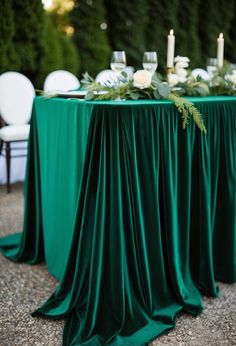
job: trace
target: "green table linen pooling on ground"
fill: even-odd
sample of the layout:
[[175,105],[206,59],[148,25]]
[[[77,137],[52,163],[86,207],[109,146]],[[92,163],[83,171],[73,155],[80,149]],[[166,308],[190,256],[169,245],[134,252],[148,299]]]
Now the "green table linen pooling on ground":
[[191,98],[203,116],[208,133],[203,135],[192,121],[186,130],[182,130],[182,121],[174,105],[168,101],[89,101],[35,98],[33,107],[25,188],[25,209],[23,233],[0,239],[1,251],[12,260],[33,263],[45,260],[50,273],[60,280],[59,286],[46,303],[33,314],[55,319],[67,316],[62,344],[91,346],[102,345],[123,345],[141,346],[173,327],[176,314],[186,311],[196,316],[202,310],[201,293],[217,296],[216,280],[236,282],[236,97]]

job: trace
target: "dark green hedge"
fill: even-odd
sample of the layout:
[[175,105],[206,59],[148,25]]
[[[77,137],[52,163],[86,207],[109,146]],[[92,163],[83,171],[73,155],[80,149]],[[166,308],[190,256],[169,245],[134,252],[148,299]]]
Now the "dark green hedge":
[[[51,13],[50,18],[46,13],[40,0],[0,0],[0,73],[10,70],[20,71],[28,76],[33,82],[36,87],[41,87],[47,74],[56,69],[66,69],[80,76],[83,72],[88,71],[91,75],[95,75],[102,69],[109,68],[111,50],[125,50],[127,55],[127,63],[137,68],[141,68],[143,52],[147,50],[154,50],[158,52],[159,60],[158,70],[163,72],[166,64],[166,54],[167,36],[170,29],[174,29],[176,37],[176,44],[175,55],[189,56],[191,60],[191,68],[198,67],[206,67],[206,58],[216,56],[216,40],[220,32],[224,32],[225,42],[225,58],[236,64],[236,0],[228,0],[226,5],[220,0],[194,0],[190,1],[182,0],[128,0],[124,1],[108,0],[75,0],[75,5],[71,13],[66,14],[66,22],[70,21],[74,28],[73,42],[68,36],[60,32],[62,20],[56,20],[57,12]],[[59,27],[59,31],[55,28]]]
[[12,7],[12,0],[0,0],[0,73],[11,69],[15,70],[19,67],[19,63],[17,55],[13,45],[13,40],[15,32],[15,28],[14,17]]
[[77,50],[72,41],[63,34],[57,31],[43,8],[41,0],[0,0],[0,73],[11,70],[18,71],[28,76],[37,88],[42,88],[44,80],[48,73],[57,69],[66,69],[76,74],[79,72],[79,58]]
[[105,0],[106,7],[108,16],[107,19],[108,27],[108,31],[107,31],[110,44],[113,50],[122,50],[126,51],[128,65],[132,65],[136,68],[140,68],[140,64],[142,60],[143,53],[145,49],[145,34],[147,11],[147,7],[148,5],[146,0],[136,0],[134,5],[134,1],[130,0],[123,1],[109,0]]
[[[166,64],[167,36],[170,29],[174,29],[176,37],[175,55],[189,56],[191,62],[190,67],[206,67],[206,58],[216,56],[216,40],[220,32],[224,32],[225,42],[225,58],[236,63],[235,45],[236,35],[235,23],[236,19],[236,0],[229,0],[225,6],[220,0],[194,0],[190,1],[182,0],[128,0],[124,1],[108,0],[99,1],[87,0],[75,0],[75,7],[72,13],[72,20],[75,30],[75,39],[82,62],[82,73],[86,70],[92,74],[96,73],[102,68],[109,68],[107,42],[103,36],[107,37],[112,50],[126,50],[128,65],[132,65],[136,68],[140,68],[142,63],[142,55],[145,50],[154,50],[158,52],[159,62],[159,70],[164,72]],[[99,25],[104,22],[108,25],[106,32],[102,31]],[[98,48],[100,44],[100,55],[97,64],[92,64],[96,59]],[[97,45],[93,45],[95,40]]]
[[75,1],[75,6],[71,14],[72,23],[75,29],[74,36],[74,41],[78,49],[81,63],[81,71],[83,72],[87,71],[94,76],[99,71],[106,68],[109,64],[111,49],[108,42],[107,31],[103,29],[103,25],[106,24],[106,15],[103,0],[81,0],[79,1]]

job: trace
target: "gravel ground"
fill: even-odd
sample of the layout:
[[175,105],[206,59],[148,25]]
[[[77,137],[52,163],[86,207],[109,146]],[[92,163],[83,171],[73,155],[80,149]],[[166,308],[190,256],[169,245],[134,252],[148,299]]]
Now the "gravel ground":
[[[62,332],[64,324],[64,320],[53,321],[31,317],[30,313],[45,301],[57,285],[57,281],[48,273],[45,264],[32,265],[13,263],[0,255],[0,346],[59,346],[62,342]],[[205,309],[201,315],[195,318],[185,314],[177,319],[175,328],[167,334],[152,342],[149,346],[171,346],[190,345],[194,346],[203,345],[236,345],[236,284],[232,285],[219,283],[221,291],[220,297],[216,299],[207,297],[203,297]],[[12,194],[6,194],[5,187],[0,186],[0,235],[6,235],[18,231],[22,229],[23,211],[23,205],[22,184],[13,184]]]

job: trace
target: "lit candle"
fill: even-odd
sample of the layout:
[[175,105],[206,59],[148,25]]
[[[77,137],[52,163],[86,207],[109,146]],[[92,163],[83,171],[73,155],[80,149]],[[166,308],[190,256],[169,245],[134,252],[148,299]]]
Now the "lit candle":
[[218,67],[222,67],[223,66],[224,54],[224,40],[223,35],[221,32],[219,36],[217,39],[217,65]]
[[175,42],[175,38],[173,29],[171,29],[169,35],[168,34],[167,49],[167,68],[173,68],[174,64],[174,56]]

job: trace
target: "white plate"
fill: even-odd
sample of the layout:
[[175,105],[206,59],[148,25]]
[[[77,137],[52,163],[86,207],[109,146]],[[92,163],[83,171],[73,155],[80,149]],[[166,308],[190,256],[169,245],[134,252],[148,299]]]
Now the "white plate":
[[76,91],[59,92],[56,94],[60,97],[69,98],[84,98],[85,94],[86,96],[87,91],[83,90],[80,90]]
[[[85,90],[80,90],[78,91],[66,91],[68,92],[57,91],[56,94],[58,97],[67,98],[84,98],[87,93],[87,91]],[[93,91],[94,95],[98,96],[99,95],[103,95],[108,93],[108,91]]]

